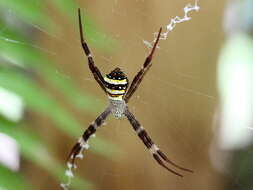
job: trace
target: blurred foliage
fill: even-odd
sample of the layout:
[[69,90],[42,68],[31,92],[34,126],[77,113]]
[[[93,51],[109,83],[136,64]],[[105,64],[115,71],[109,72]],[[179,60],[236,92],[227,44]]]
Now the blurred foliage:
[[252,125],[253,103],[253,90],[252,86],[253,74],[253,53],[252,55],[253,47],[252,33],[253,21],[253,17],[252,13],[253,9],[253,4],[252,0],[234,0],[232,1],[227,1],[224,17],[225,41],[220,52],[217,69],[219,94],[222,113],[221,114],[221,147],[225,150],[230,151],[229,159],[230,169],[227,173],[226,189],[233,190],[249,190],[253,188],[252,173],[253,166],[251,153],[253,149],[252,142],[252,132],[250,129]]
[[[97,113],[104,105],[96,100],[90,95],[80,90],[71,79],[62,74],[58,74],[56,66],[48,59],[46,54],[36,44],[33,40],[36,36],[36,31],[47,31],[47,33],[52,34],[57,30],[57,25],[46,13],[46,9],[48,5],[54,6],[55,10],[59,11],[67,17],[73,22],[76,17],[78,4],[71,0],[56,0],[52,1],[32,0],[26,0],[26,2],[18,0],[0,0],[0,7],[1,12],[0,17],[0,86],[22,98],[27,109],[50,118],[61,131],[76,138],[82,133],[83,128],[74,116],[48,91],[40,86],[38,81],[42,80],[61,93],[68,102],[77,109],[91,113]],[[20,146],[22,156],[45,170],[57,179],[59,183],[63,182],[65,165],[61,165],[59,161],[47,150],[47,146],[33,130],[28,127],[24,120],[16,122],[8,120],[2,116],[0,118],[0,132],[8,135],[14,138]],[[30,186],[19,173],[13,172],[0,165],[0,186],[7,190],[33,190]],[[113,40],[102,32],[99,29],[85,14],[86,35],[88,39],[97,39],[95,40],[90,40],[90,44],[108,51],[108,47],[114,47],[107,44],[116,44]],[[99,139],[94,139],[95,144],[93,150],[102,155],[111,158],[113,153],[118,150],[114,145]],[[73,185],[74,189],[82,189],[91,185],[91,183],[76,176]]]
[[227,189],[232,190],[251,190],[253,186],[252,177],[252,172],[253,168],[252,159],[251,159],[253,155],[252,150],[253,152],[253,148],[252,144],[249,148],[248,146],[247,149],[239,150],[234,151],[234,154],[231,161],[231,169],[229,172],[227,183]]
[[[32,189],[24,180],[20,174],[15,173],[4,167],[0,165],[1,183],[1,188],[7,189],[10,190],[18,190],[16,189],[23,190],[32,190]],[[10,182],[11,179],[11,184]]]

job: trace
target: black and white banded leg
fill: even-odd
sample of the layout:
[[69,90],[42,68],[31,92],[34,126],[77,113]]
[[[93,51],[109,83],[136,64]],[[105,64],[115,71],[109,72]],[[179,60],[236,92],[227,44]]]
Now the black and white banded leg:
[[78,12],[79,24],[80,38],[82,47],[88,59],[89,67],[91,71],[92,72],[95,79],[98,83],[104,92],[106,93],[106,89],[104,85],[104,80],[102,75],[98,68],[95,65],[92,55],[86,42],[84,39],[83,33],[83,29],[81,18],[81,12],[79,7]]
[[126,108],[125,115],[128,119],[136,133],[143,142],[145,145],[149,150],[153,156],[154,158],[158,163],[169,171],[181,177],[183,177],[183,175],[169,168],[164,164],[163,160],[177,168],[188,172],[193,172],[192,170],[188,169],[187,169],[176,164],[167,158],[167,157],[158,147],[151,139],[145,130],[136,119],[132,113],[127,109]]
[[98,127],[99,127],[103,124],[105,120],[109,115],[111,112],[111,111],[109,107],[98,117],[97,117],[95,121],[93,121],[85,131],[82,136],[83,137],[80,137],[79,141],[75,144],[70,153],[67,160],[71,165],[72,169],[73,168],[75,163],[75,159],[82,153],[83,149],[88,149],[88,140],[92,134],[93,135],[94,135]]

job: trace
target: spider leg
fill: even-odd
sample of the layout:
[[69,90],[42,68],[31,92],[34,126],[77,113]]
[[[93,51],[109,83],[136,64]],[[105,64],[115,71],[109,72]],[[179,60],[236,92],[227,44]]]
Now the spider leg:
[[162,28],[160,28],[158,34],[157,38],[150,53],[146,58],[144,63],[141,69],[136,75],[133,80],[129,89],[126,94],[124,98],[125,102],[127,103],[131,97],[137,89],[141,82],[144,76],[150,68],[152,64],[151,62],[152,60],[153,55],[155,51],[160,38],[160,33],[161,35]]
[[152,154],[154,158],[158,163],[169,171],[178,176],[183,177],[183,175],[169,168],[164,164],[163,160],[177,168],[188,172],[193,172],[193,171],[180,166],[168,159],[167,157],[158,147],[151,139],[145,130],[136,119],[132,113],[127,109],[126,108],[125,115],[127,117],[133,128],[139,137]]
[[95,65],[92,55],[86,42],[84,39],[83,32],[83,28],[81,18],[81,12],[79,7],[78,11],[79,25],[80,36],[81,44],[86,56],[87,56],[88,60],[89,68],[91,72],[92,72],[95,79],[106,94],[106,89],[105,89],[103,76],[101,74],[99,70]]
[[103,124],[105,120],[111,112],[110,108],[108,108],[98,117],[97,117],[95,121],[93,121],[85,131],[82,136],[79,140],[73,147],[67,159],[67,160],[71,165],[72,169],[74,166],[75,160],[82,151],[84,149],[88,149],[88,140],[91,135],[95,134],[96,131],[98,127],[99,127]]

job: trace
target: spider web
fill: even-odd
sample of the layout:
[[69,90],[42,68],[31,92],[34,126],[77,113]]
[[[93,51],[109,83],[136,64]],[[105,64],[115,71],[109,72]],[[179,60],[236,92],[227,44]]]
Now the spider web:
[[[215,84],[216,60],[222,37],[222,33],[219,27],[223,5],[223,1],[218,2],[193,0],[173,1],[147,1],[143,0],[127,1],[114,0],[110,2],[100,1],[85,3],[81,5],[91,16],[97,24],[105,28],[106,34],[117,40],[118,44],[113,52],[108,52],[100,50],[90,43],[90,47],[97,65],[104,75],[116,67],[122,68],[131,80],[141,67],[156,37],[159,26],[164,27],[159,46],[154,56],[153,65],[129,103],[130,109],[146,130],[154,141],[168,157],[179,164],[196,171],[193,175],[187,175],[182,179],[172,175],[157,164],[132,129],[126,119],[116,120],[111,117],[107,120],[107,124],[98,130],[96,135],[118,145],[126,154],[120,155],[112,155],[112,160],[108,160],[91,152],[92,147],[83,155],[74,168],[69,163],[66,172],[68,179],[64,189],[67,189],[76,173],[83,176],[95,185],[94,189],[126,189],[130,190],[149,189],[165,190],[172,189],[199,189],[203,190],[226,189],[224,177],[226,173],[229,158],[225,157],[221,151],[217,157],[209,155],[218,153],[213,151],[213,125],[215,118],[217,95]],[[59,64],[56,74],[63,73],[75,80],[83,90],[92,93],[100,101],[106,102],[106,99],[91,75],[86,64],[86,59],[80,47],[78,28],[69,29],[61,17],[59,22],[65,30],[54,35],[34,24],[30,24],[40,33],[41,44],[20,42],[1,36],[0,40],[4,40],[10,43],[17,43],[36,48],[42,51]],[[95,119],[97,115],[88,116],[83,123],[89,124]],[[237,177],[230,176],[238,186],[243,186],[238,181],[240,172]],[[64,149],[64,154],[70,150]],[[212,164],[220,162],[220,165]],[[90,141],[96,140],[91,137]],[[84,149],[89,149],[87,145]],[[219,158],[224,158],[223,162]]]

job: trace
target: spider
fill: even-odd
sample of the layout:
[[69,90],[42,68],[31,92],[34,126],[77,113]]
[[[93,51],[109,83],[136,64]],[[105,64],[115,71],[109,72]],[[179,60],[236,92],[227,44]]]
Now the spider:
[[146,58],[142,68],[136,75],[133,80],[129,88],[128,87],[128,78],[120,68],[116,68],[113,70],[103,78],[99,70],[95,65],[92,55],[86,42],[84,39],[82,25],[81,14],[80,7],[78,10],[79,27],[81,44],[85,54],[87,56],[88,62],[89,67],[95,79],[109,99],[109,105],[102,114],[99,115],[89,126],[85,131],[82,136],[72,149],[69,155],[68,161],[74,168],[75,160],[81,153],[83,149],[87,149],[88,145],[87,141],[91,135],[95,134],[96,130],[103,124],[107,117],[111,114],[117,118],[120,118],[124,116],[127,118],[138,136],[149,150],[158,164],[159,164],[175,175],[183,177],[183,175],[179,173],[174,170],[167,167],[164,163],[164,161],[168,163],[181,170],[189,172],[193,172],[192,170],[184,168],[176,164],[170,160],[168,158],[158,147],[150,138],[146,131],[135,117],[129,110],[127,104],[134,93],[137,89],[146,73],[150,69],[151,65],[152,58],[158,43],[162,29],[160,27],[157,37],[150,54]]

